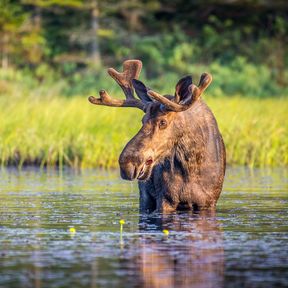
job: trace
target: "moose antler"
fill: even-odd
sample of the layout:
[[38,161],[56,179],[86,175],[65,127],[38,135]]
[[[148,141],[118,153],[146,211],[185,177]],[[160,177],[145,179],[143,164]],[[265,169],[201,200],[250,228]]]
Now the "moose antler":
[[199,82],[198,87],[196,85],[192,84],[188,87],[188,89],[191,94],[191,101],[188,102],[190,103],[184,104],[180,104],[180,97],[178,94],[177,88],[176,91],[175,96],[173,100],[171,100],[160,94],[154,91],[150,90],[147,93],[148,95],[164,105],[164,106],[170,110],[175,112],[179,112],[184,111],[188,109],[199,99],[201,95],[209,85],[210,84],[212,80],[212,76],[211,75],[207,73],[203,73],[200,78]]
[[132,84],[132,79],[138,79],[140,73],[142,68],[142,62],[139,60],[128,60],[123,63],[123,72],[119,72],[112,68],[108,68],[108,74],[119,84],[123,91],[125,95],[126,99],[117,99],[113,98],[104,90],[99,91],[100,98],[96,98],[93,96],[91,96],[87,99],[93,104],[98,105],[102,105],[116,107],[135,107],[144,110],[144,103],[134,97],[134,90]]

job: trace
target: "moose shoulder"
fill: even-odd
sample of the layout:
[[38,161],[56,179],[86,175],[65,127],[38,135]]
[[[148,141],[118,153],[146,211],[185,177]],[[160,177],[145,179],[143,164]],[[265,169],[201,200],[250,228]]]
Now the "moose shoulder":
[[[154,211],[163,212],[185,209],[204,209],[214,207],[221,193],[225,172],[225,147],[214,115],[201,98],[202,94],[212,81],[212,77],[206,73],[202,73],[198,86],[192,84],[192,76],[186,76],[177,83],[174,96],[160,94],[148,88],[138,79],[142,66],[141,60],[128,60],[123,63],[123,72],[119,73],[112,68],[108,69],[109,75],[117,81],[126,96],[126,100],[114,99],[104,90],[100,90],[100,98],[89,97],[89,101],[94,104],[118,107],[136,107],[144,111],[145,115],[142,120],[143,125],[139,132],[127,143],[119,158],[120,169],[122,178],[128,180],[138,179],[140,192],[140,212],[150,213]],[[134,90],[139,98],[135,99]]]

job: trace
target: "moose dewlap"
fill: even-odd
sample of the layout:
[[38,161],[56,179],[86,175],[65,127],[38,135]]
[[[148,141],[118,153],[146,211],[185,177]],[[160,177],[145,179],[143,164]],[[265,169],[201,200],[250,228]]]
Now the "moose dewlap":
[[[202,73],[198,86],[192,83],[192,76],[182,77],[176,85],[174,96],[168,95],[161,95],[145,86],[138,78],[142,67],[142,62],[138,60],[128,60],[123,63],[123,72],[119,73],[113,68],[108,68],[108,73],[121,87],[125,95],[126,100],[114,99],[104,90],[99,91],[100,99],[90,96],[89,100],[92,104],[119,107],[135,107],[140,109],[145,113],[142,121],[143,125],[139,132],[127,143],[119,158],[121,177],[127,180],[139,179],[140,199],[140,212],[144,213],[173,211],[179,209],[202,209],[215,207],[221,192],[225,173],[225,146],[214,115],[201,98],[202,94],[212,81],[212,77],[207,73]],[[135,98],[134,90],[139,98]]]

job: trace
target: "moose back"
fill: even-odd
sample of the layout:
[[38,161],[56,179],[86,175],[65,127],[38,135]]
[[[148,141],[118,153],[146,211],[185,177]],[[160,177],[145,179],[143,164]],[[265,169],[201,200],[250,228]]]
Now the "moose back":
[[[119,84],[123,91],[126,99],[114,99],[104,90],[99,91],[100,99],[90,96],[89,100],[92,104],[116,107],[135,107],[140,109],[145,113],[142,121],[143,125],[140,130],[126,145],[119,158],[120,171],[122,179],[131,180],[138,179],[140,194],[140,213],[164,212],[187,209],[202,210],[200,209],[214,208],[221,192],[225,173],[226,161],[225,146],[214,115],[201,98],[201,95],[211,82],[213,78],[207,73],[202,73],[198,86],[192,83],[192,76],[187,76],[180,79],[176,85],[174,96],[168,95],[162,95],[148,88],[138,79],[142,66],[142,62],[138,60],[128,60],[123,63],[123,72],[119,73],[113,68],[108,69],[109,75]],[[134,90],[139,98],[135,98]]]

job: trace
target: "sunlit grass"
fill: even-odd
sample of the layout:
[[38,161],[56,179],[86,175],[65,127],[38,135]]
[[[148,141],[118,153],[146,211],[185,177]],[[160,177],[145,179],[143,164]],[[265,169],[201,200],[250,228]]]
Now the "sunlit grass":
[[253,166],[283,166],[288,164],[288,124],[287,120],[288,112],[288,98],[276,99],[268,99],[236,98],[225,98],[209,99],[207,102],[212,109],[218,121],[226,146],[228,164],[246,165]]
[[[116,167],[119,154],[127,142],[141,126],[142,112],[129,108],[117,108],[97,107],[89,104],[85,97],[40,99],[19,99],[12,101],[8,98],[0,97],[0,157],[1,165],[16,165],[20,167],[24,164],[36,164],[40,166],[59,166],[68,165],[74,167]],[[219,98],[208,98],[207,102],[215,114],[225,141],[227,152],[227,163],[254,166],[282,166],[288,164],[288,126],[287,122],[288,110],[288,99],[257,99],[234,97],[223,97]]]

